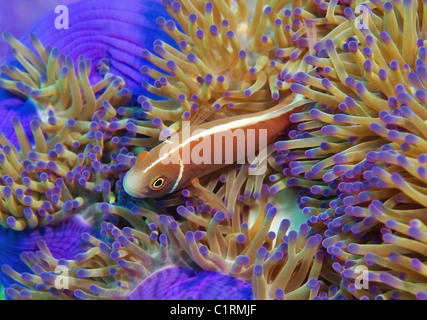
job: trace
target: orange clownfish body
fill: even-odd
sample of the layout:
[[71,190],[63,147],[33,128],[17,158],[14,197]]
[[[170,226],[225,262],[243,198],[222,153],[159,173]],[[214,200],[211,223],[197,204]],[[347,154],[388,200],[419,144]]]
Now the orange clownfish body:
[[293,102],[287,103],[289,99],[270,109],[247,115],[242,115],[211,121],[186,130],[184,126],[180,131],[148,152],[144,151],[139,155],[135,164],[127,173],[124,178],[124,189],[129,195],[139,198],[158,198],[186,187],[192,179],[202,177],[232,163],[241,163],[249,158],[249,148],[252,153],[260,153],[260,147],[273,143],[289,126],[289,118],[290,114],[299,110],[310,101],[292,96]]

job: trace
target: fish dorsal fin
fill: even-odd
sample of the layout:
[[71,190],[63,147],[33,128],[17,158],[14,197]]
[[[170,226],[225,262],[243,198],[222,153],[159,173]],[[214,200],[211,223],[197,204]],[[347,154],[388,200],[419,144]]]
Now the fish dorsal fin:
[[197,126],[205,122],[205,120],[209,118],[213,113],[213,111],[208,109],[209,108],[201,108],[194,116],[190,121],[192,126]]
[[142,151],[138,156],[136,162],[137,163],[143,162],[148,156],[149,152],[146,150]]

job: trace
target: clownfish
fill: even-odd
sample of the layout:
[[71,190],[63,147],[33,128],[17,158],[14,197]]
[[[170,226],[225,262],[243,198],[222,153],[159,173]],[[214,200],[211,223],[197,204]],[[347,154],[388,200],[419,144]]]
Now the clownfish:
[[[244,139],[254,139],[255,151],[259,152],[256,146],[260,146],[260,138],[266,140],[266,144],[272,144],[290,125],[289,117],[291,113],[301,110],[303,106],[313,101],[302,98],[300,95],[292,95],[276,106],[259,112],[215,120],[201,124],[191,128],[191,132],[201,132],[184,137],[181,129],[177,134],[177,143],[173,143],[169,138],[149,151],[144,151],[139,154],[135,164],[126,174],[123,181],[124,190],[130,195],[137,198],[159,198],[188,186],[193,179],[202,177],[230,164],[225,158],[227,150],[231,150],[235,164],[242,150],[246,146],[235,139],[227,144],[222,144],[220,150],[216,149],[214,138],[226,131],[233,133],[237,130],[243,133]],[[191,156],[196,148],[200,149],[199,140],[210,143],[209,157],[211,161],[201,161],[192,157],[184,161],[186,149]],[[263,128],[265,134],[262,138],[258,132]],[[220,152],[222,161],[216,161]],[[202,156],[206,159],[206,153]]]

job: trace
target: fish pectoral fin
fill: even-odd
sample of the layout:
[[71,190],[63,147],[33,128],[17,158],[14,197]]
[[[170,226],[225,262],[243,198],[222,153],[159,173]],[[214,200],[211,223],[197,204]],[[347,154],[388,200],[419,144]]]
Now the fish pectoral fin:
[[203,186],[200,183],[198,178],[194,178],[191,182],[190,186],[189,187],[191,192],[202,199],[213,208],[224,212],[228,214],[228,211],[226,206],[224,202],[213,192],[207,189]]
[[147,157],[149,153],[147,150],[145,150],[141,152],[138,156],[136,162],[137,163],[143,162]]

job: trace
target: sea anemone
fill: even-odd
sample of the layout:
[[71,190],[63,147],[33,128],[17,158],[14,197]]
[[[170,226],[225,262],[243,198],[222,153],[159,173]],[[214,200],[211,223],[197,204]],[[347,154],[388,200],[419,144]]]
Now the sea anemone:
[[[88,222],[83,220],[79,215],[74,215],[56,225],[33,230],[17,231],[9,229],[0,229],[0,248],[2,253],[0,257],[0,265],[7,264],[12,265],[15,270],[19,272],[29,272],[30,270],[24,262],[20,259],[19,254],[22,252],[37,250],[37,243],[42,240],[49,249],[53,256],[58,259],[72,259],[78,254],[84,252],[86,248],[81,240],[81,235],[84,233],[96,234],[95,229]],[[0,272],[0,282],[5,286],[11,285],[11,278]]]
[[[100,231],[103,241],[84,232],[82,239],[92,247],[85,252],[77,254],[74,259],[55,259],[43,240],[38,242],[39,250],[35,254],[29,253],[22,254],[21,259],[30,267],[34,274],[26,273],[19,274],[8,265],[3,266],[2,271],[19,283],[7,289],[6,294],[15,299],[38,299],[57,298],[68,299],[72,298],[83,299],[177,299],[197,298],[206,299],[218,298],[223,299],[250,299],[252,295],[251,287],[248,283],[218,272],[197,273],[186,265],[186,261],[180,254],[181,249],[177,245],[175,236],[172,241],[166,233],[161,233],[162,225],[151,222],[144,223],[138,219],[134,219],[135,226],[121,229],[108,222],[102,222]],[[132,211],[128,210],[125,214],[152,217],[154,215],[135,206]],[[66,286],[65,290],[58,290],[58,267],[64,268],[67,273],[62,275],[61,283]],[[113,207],[105,203],[100,206],[106,215],[114,211]],[[162,223],[169,220],[168,216],[162,215],[157,218]],[[127,210],[120,208],[122,212]]]
[[[67,6],[69,13],[69,29],[56,29],[53,24],[58,15],[53,9],[48,12],[35,23],[20,37],[20,41],[29,48],[32,44],[32,34],[36,35],[44,45],[56,48],[63,54],[72,58],[75,63],[82,54],[92,61],[91,70],[89,75],[91,82],[97,82],[102,79],[106,72],[110,72],[125,79],[128,88],[136,95],[145,92],[141,86],[141,82],[147,79],[139,70],[143,60],[140,53],[145,47],[150,46],[154,40],[159,38],[171,43],[170,37],[165,34],[156,33],[153,26],[154,21],[160,15],[165,13],[159,1],[149,1],[127,0],[119,2],[102,0],[102,1],[88,0],[90,1],[75,1]],[[4,17],[4,23],[13,23]],[[110,28],[113,23],[115,28]]]
[[[290,220],[283,219],[276,234],[269,230],[278,209],[268,202],[263,209],[259,208],[259,216],[262,220],[262,226],[249,228],[246,221],[237,227],[227,226],[224,212],[218,210],[210,220],[206,213],[189,206],[178,207],[178,212],[186,220],[178,222],[170,216],[159,215],[156,222],[149,221],[155,217],[154,213],[135,207],[130,210],[120,208],[122,217],[147,217],[145,224],[140,219],[133,219],[134,226],[121,229],[108,222],[101,223],[101,234],[103,241],[85,233],[82,238],[92,246],[87,252],[78,254],[74,260],[55,259],[42,241],[38,243],[40,251],[21,255],[21,259],[29,265],[35,275],[25,273],[19,274],[5,264],[2,271],[21,284],[12,286],[5,292],[14,299],[55,298],[104,299],[147,298],[154,299],[198,297],[204,299],[245,299],[254,298],[300,299],[327,296],[331,294],[325,282],[318,280],[323,262],[323,253],[317,250],[322,239],[321,235],[309,235],[310,229],[306,224],[300,225],[299,232],[291,231],[286,236]],[[57,266],[65,266],[68,271],[62,282],[70,285],[67,290],[57,291]],[[112,206],[105,203],[100,206],[106,215],[116,212]],[[264,185],[261,203],[265,203],[269,188]],[[192,270],[206,270],[197,274]],[[170,285],[170,290],[164,291]]]
[[[44,49],[38,39],[32,38],[41,60],[10,36],[6,36],[26,71],[5,67],[11,80],[2,80],[1,85],[35,100],[42,118],[33,123],[34,146],[28,141],[17,119],[13,121],[19,142],[19,149],[5,139],[1,140],[2,199],[3,225],[18,229],[31,228],[61,220],[71,212],[101,220],[99,235],[83,234],[82,239],[89,248],[69,260],[53,257],[44,241],[38,241],[39,252],[22,254],[22,259],[32,271],[23,273],[12,266],[3,266],[2,270],[16,282],[5,291],[13,299],[135,299],[198,298],[285,299],[427,299],[426,167],[425,105],[427,94],[426,4],[409,0],[389,2],[313,1],[256,1],[252,7],[245,1],[216,0],[205,2],[188,0],[166,1],[161,2],[174,20],[158,17],[157,24],[178,44],[178,48],[161,40],[155,40],[153,52],[144,49],[141,56],[158,69],[148,65],[141,68],[142,73],[154,79],[154,83],[144,82],[142,87],[152,95],[138,97],[139,106],[130,102],[132,94],[124,88],[124,79],[108,73],[96,84],[89,86],[89,62],[79,58],[75,75],[72,59],[59,56],[54,49]],[[162,133],[180,129],[184,119],[196,124],[224,117],[251,113],[271,108],[292,94],[300,94],[314,102],[289,118],[295,125],[286,132],[287,136],[268,148],[268,169],[264,175],[250,175],[250,164],[229,166],[201,179],[187,188],[161,199],[132,199],[122,191],[123,175],[135,162],[135,155],[158,144]],[[297,202],[307,220],[298,225],[276,206],[281,192],[289,192],[290,188],[297,189]],[[366,29],[360,29],[354,11],[361,3],[369,10]],[[36,214],[30,209],[34,202],[59,210]],[[365,267],[368,283],[357,286],[360,267]],[[98,98],[94,93],[99,85],[106,89]],[[69,287],[58,290],[57,279]]]
[[131,167],[131,159],[125,146],[115,134],[119,131],[126,132],[125,125],[127,119],[122,119],[113,106],[121,106],[131,99],[131,94],[124,86],[124,82],[122,78],[106,74],[103,80],[91,85],[88,79],[90,60],[79,58],[77,74],[72,59],[59,54],[57,50],[51,48],[45,49],[35,36],[32,41],[40,57],[38,57],[9,34],[5,34],[5,38],[15,49],[15,55],[26,70],[20,70],[12,66],[6,66],[2,69],[12,80],[0,79],[0,86],[34,101],[41,119],[34,118],[31,122],[31,128],[34,144],[30,143],[18,117],[11,120],[19,143],[19,148],[15,147],[4,135],[0,135],[1,148],[0,152],[1,188],[1,226],[19,230],[58,222],[69,214],[77,211],[81,213],[91,210],[94,201],[114,201],[112,190],[119,175]]
[[[77,230],[73,241],[68,245],[58,242],[52,250],[51,229],[62,230],[66,234],[73,234],[74,226],[68,222],[71,213],[96,227],[102,216],[97,214],[98,203],[102,201],[113,202],[117,196],[113,193],[120,174],[132,165],[133,155],[125,147],[136,141],[131,134],[126,135],[124,108],[118,109],[132,98],[132,93],[123,86],[125,81],[132,87],[133,93],[144,92],[140,86],[134,85],[147,77],[138,72],[141,57],[139,53],[147,42],[152,42],[152,33],[135,33],[135,26],[149,28],[151,16],[162,6],[154,2],[148,14],[144,4],[128,1],[119,5],[105,1],[87,1],[82,5],[70,5],[72,30],[57,30],[49,23],[55,19],[53,11],[41,19],[19,41],[7,33],[3,34],[17,58],[6,59],[12,64],[1,66],[2,76],[0,80],[12,93],[0,88],[0,106],[4,115],[1,121],[1,188],[0,205],[3,263],[11,264],[19,272],[30,271],[19,258],[21,252],[36,249],[36,239],[45,241],[56,258],[74,258],[76,252],[68,254],[67,245],[79,247],[81,243],[81,233],[88,230]],[[91,50],[87,50],[86,39],[80,39],[80,46],[70,46],[77,34],[89,26],[96,27],[90,33]],[[135,9],[125,22],[120,19],[123,5],[131,5]],[[112,18],[123,33],[112,32],[104,21]],[[133,63],[126,67],[120,59],[126,51],[128,60],[133,56]],[[10,279],[0,272],[0,281],[5,286],[10,285]],[[75,115],[70,109],[80,104],[83,112]],[[36,51],[25,47],[32,44],[36,45]],[[124,77],[112,77],[111,71]],[[3,228],[12,228],[20,232],[9,231]],[[85,25],[77,23],[84,17]],[[83,15],[90,10],[91,15]],[[57,250],[63,250],[62,256]]]
[[[157,1],[151,1],[148,5],[146,1],[128,0],[119,2],[109,1],[90,0],[67,5],[69,13],[69,29],[58,29],[54,27],[53,23],[58,16],[52,9],[34,23],[26,33],[20,37],[20,41],[25,46],[31,49],[34,35],[48,48],[54,48],[63,55],[70,57],[76,66],[81,55],[91,60],[88,72],[89,83],[93,84],[103,80],[105,74],[109,72],[124,79],[127,87],[134,96],[144,93],[149,94],[141,85],[141,81],[147,81],[148,77],[139,72],[143,59],[140,54],[141,50],[151,45],[154,40],[160,38],[165,41],[172,42],[166,34],[162,35],[154,32],[140,32],[140,30],[152,30],[156,17],[164,12],[161,4]],[[11,118],[15,116],[20,118],[24,129],[32,143],[31,127],[30,123],[33,117],[37,116],[37,107],[34,100],[20,95],[11,95],[0,88],[0,107],[7,112],[0,122],[3,133],[16,146],[17,141],[13,128],[10,124]],[[3,59],[2,63],[13,65],[9,67],[2,66],[1,71],[5,77],[9,68],[21,68],[18,60],[12,56]],[[6,29],[14,24],[13,15],[4,15],[2,21]],[[3,13],[8,11],[5,7]],[[113,23],[115,28],[110,28]],[[5,44],[4,48],[10,48]]]
[[[168,127],[176,130],[180,128],[180,120],[203,121],[218,117],[260,111],[275,105],[277,101],[289,95],[289,85],[286,81],[294,74],[300,71],[307,71],[309,66],[303,59],[311,50],[316,36],[316,26],[311,23],[304,23],[306,16],[313,8],[313,4],[309,2],[305,5],[292,10],[283,2],[275,1],[265,7],[263,1],[258,1],[255,8],[250,8],[246,1],[236,1],[236,8],[227,1],[213,1],[194,3],[190,1],[161,1],[175,21],[159,17],[156,23],[179,44],[179,51],[159,39],[154,44],[154,54],[144,49],[142,55],[150,62],[160,68],[162,72],[154,70],[148,66],[143,66],[141,71],[154,79],[154,86],[146,82],[142,85],[151,93],[168,98],[165,102],[141,97],[140,101],[149,118],[153,118],[161,129]],[[333,29],[334,21],[327,27]]]
[[[313,217],[313,227],[324,232],[325,238],[323,245],[336,261],[333,268],[347,279],[354,279],[358,274],[353,270],[360,265],[369,266],[369,281],[379,286],[365,294],[378,298],[425,298],[427,279],[425,271],[426,253],[426,175],[425,136],[427,113],[425,106],[427,94],[426,61],[427,52],[425,47],[426,27],[426,2],[404,1],[400,2],[374,2],[370,3],[369,30],[360,30],[356,27],[354,11],[349,6],[342,11],[350,23],[342,30],[342,36],[317,42],[315,55],[308,55],[304,60],[315,68],[310,72],[299,72],[293,78],[292,91],[318,102],[312,109],[291,116],[291,120],[299,125],[289,133],[290,140],[276,143],[276,150],[283,152],[285,163],[283,172],[288,178],[288,185],[304,187],[303,195],[300,200],[303,212]],[[350,294],[358,296],[363,292],[355,289],[353,281],[346,288]]]

